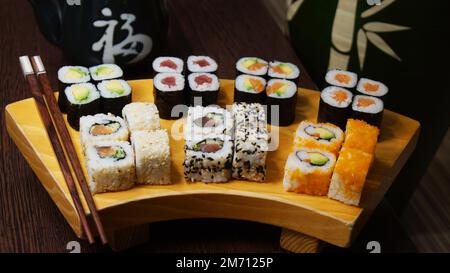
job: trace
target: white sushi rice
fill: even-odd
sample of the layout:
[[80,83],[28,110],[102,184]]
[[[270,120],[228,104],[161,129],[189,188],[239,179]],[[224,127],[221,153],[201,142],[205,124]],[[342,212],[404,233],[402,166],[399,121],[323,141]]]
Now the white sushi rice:
[[[184,90],[185,84],[185,79],[183,75],[178,73],[158,73],[154,78],[153,83],[155,88],[161,91],[167,92]],[[163,79],[167,78],[168,77],[174,77],[175,79],[175,85],[169,85],[171,86],[162,83]]]
[[[161,56],[163,57],[158,57],[153,61],[152,66],[154,71],[158,73],[182,73],[183,71],[184,64],[182,59],[175,57]],[[176,68],[175,69],[165,66],[161,66],[162,61],[163,62],[167,60],[169,60],[176,64]]]
[[[220,84],[217,76],[213,74],[209,73],[191,73],[188,77],[188,81],[190,89],[196,91],[215,91],[219,90]],[[212,82],[211,83],[207,83],[197,84],[195,80],[195,79],[200,76],[205,76],[211,78]]]
[[[86,164],[89,180],[89,185],[91,190],[94,194],[97,193],[115,191],[126,190],[134,186],[135,182],[135,166],[133,149],[129,143],[125,141],[101,141],[87,146],[86,153]],[[96,147],[107,147],[110,146],[118,146],[122,148],[126,155],[122,160],[115,160],[112,158],[101,158],[98,153]]]
[[136,131],[131,134],[131,142],[134,149],[135,155],[137,182],[139,184],[164,185],[171,184],[170,174],[171,170],[170,148],[169,143],[169,137],[166,129],[160,129],[162,130],[148,131]]
[[[80,141],[83,147],[84,151],[86,151],[86,147],[91,144],[100,141],[127,141],[129,137],[128,129],[123,119],[113,115],[98,114],[91,116],[93,115],[84,116],[80,118]],[[95,125],[99,124],[99,125],[111,123],[112,122],[116,122],[121,126],[115,132],[111,134],[99,135],[95,135],[91,134],[91,128]]]
[[[222,135],[221,136],[209,137],[196,136],[192,139],[186,141],[185,150],[184,173],[186,180],[192,182],[198,181],[207,183],[212,182],[216,183],[221,182],[225,182],[229,180],[231,175],[231,169],[227,166],[231,165],[233,149],[233,143],[230,136]],[[223,148],[213,153],[207,153],[199,151],[195,151],[192,149],[194,145],[208,138],[215,138],[223,141]]]
[[[79,66],[62,66],[58,71],[58,80],[66,84],[74,84],[78,83],[89,82],[91,78],[89,74],[89,69],[85,67]],[[84,72],[85,76],[79,79],[75,79],[67,78],[67,73],[69,73],[71,69],[75,69],[80,70]]]
[[[103,64],[98,66],[90,67],[89,69],[91,76],[94,81],[101,81],[110,79],[114,79],[123,77],[123,71],[118,65],[114,64]],[[106,68],[104,67],[112,69],[111,73],[107,75],[101,75],[101,76],[96,73],[99,69]]]
[[[289,79],[293,80],[298,78],[300,74],[300,71],[298,67],[294,64],[286,62],[275,61],[271,61],[269,64],[268,76],[271,77],[276,78]],[[292,73],[288,75],[283,73],[279,73],[273,70],[273,67],[278,66],[281,64],[283,64],[288,66],[292,69]]]
[[122,115],[130,131],[131,132],[143,130],[155,130],[160,129],[160,122],[159,113],[157,108],[155,104],[151,103],[139,102],[135,102],[126,105],[122,111]]
[[[208,56],[189,56],[187,60],[187,66],[189,71],[194,73],[198,72],[209,73],[216,72],[218,68],[218,64],[215,60]],[[207,66],[201,66],[201,65],[197,63],[203,61],[209,62]]]
[[[349,88],[353,88],[357,85],[358,77],[356,73],[348,71],[337,69],[332,69],[334,70],[329,70],[326,74],[325,79],[328,84],[341,87]],[[341,82],[336,79],[336,75],[339,75],[337,74],[342,74],[346,75],[350,77],[350,81],[347,83]]]
[[[379,97],[385,96],[388,92],[388,87],[384,84],[381,82],[365,78],[361,78],[358,83],[357,87],[357,91],[362,93],[368,95]],[[375,91],[371,91],[366,89],[365,86],[367,84],[378,86],[378,89]]]
[[261,81],[262,82],[264,87],[266,86],[266,80],[263,78],[258,76],[248,75],[242,74],[244,75],[239,75],[235,80],[235,85],[236,89],[243,92],[252,93],[258,93],[253,90],[254,89],[249,90],[246,88],[245,87],[245,81],[248,77],[249,78]]
[[[219,107],[207,106],[209,107],[198,106],[193,107],[189,107],[186,122],[184,128],[184,133],[185,139],[189,140],[194,138],[195,136],[199,136],[206,137],[210,136],[227,135],[232,136],[233,133],[234,121],[231,114],[228,110]],[[214,127],[203,127],[199,126],[195,121],[200,119],[209,113],[216,113],[222,115],[223,119],[223,123]]]
[[286,92],[284,92],[280,97],[277,93],[273,92],[272,94],[268,95],[269,97],[278,98],[290,98],[297,94],[297,87],[295,83],[289,80],[281,79],[271,79],[267,84],[266,90],[268,90],[270,86],[271,86],[274,84],[280,82],[278,83],[286,84],[287,86]]
[[[384,104],[382,100],[378,98],[370,96],[360,95],[356,95],[353,101],[352,107],[353,111],[374,114],[380,113],[384,108]],[[360,106],[359,104],[359,100],[361,99],[366,99],[373,100],[374,103],[368,106]]]
[[[236,69],[241,72],[245,74],[260,76],[266,75],[268,70],[268,62],[260,58],[256,57],[243,57],[238,60],[236,64]],[[265,66],[257,70],[249,70],[243,65],[248,59],[255,60],[259,63],[261,63],[265,64]]]
[[[76,84],[66,87],[65,92],[66,97],[71,104],[87,104],[95,100],[100,98],[100,93],[99,93],[94,85],[90,83],[79,83],[81,84]],[[72,90],[72,89],[77,86],[84,87],[88,89],[89,90],[89,94],[88,98],[81,101],[77,101],[74,97]]]
[[[107,80],[100,82],[97,86],[100,93],[101,97],[108,98],[114,98],[118,97],[127,96],[131,93],[131,86],[124,80]],[[109,91],[107,87],[112,81],[115,81],[119,83],[122,87],[124,91],[124,93],[120,94],[113,92]]]
[[[351,104],[353,96],[351,92],[341,87],[331,86],[324,88],[321,94],[321,99],[326,103],[332,106],[340,108],[345,108],[349,106]],[[346,100],[341,102],[336,100],[334,97],[336,91],[343,91],[347,94],[347,98]]]
[[[292,179],[291,174],[297,170],[303,174],[311,174],[317,172],[329,174],[330,178],[331,178],[334,167],[336,163],[336,156],[332,153],[323,150],[313,149],[305,149],[294,150],[288,157],[285,166],[285,172],[283,182],[283,188],[287,191],[294,191],[299,188],[302,181]],[[308,153],[312,152],[319,153],[328,158],[328,162],[322,166],[315,166],[303,160],[309,158]]]
[[[319,142],[320,143],[327,144],[331,143],[338,142],[342,143],[344,139],[344,132],[338,127],[326,125],[327,124],[315,123],[306,121],[302,121],[297,129],[295,138],[294,143],[300,141],[300,139],[313,139]],[[330,139],[331,140],[322,139],[312,136],[313,131],[312,133],[311,131],[316,128],[323,128],[333,133],[334,134],[334,138]]]

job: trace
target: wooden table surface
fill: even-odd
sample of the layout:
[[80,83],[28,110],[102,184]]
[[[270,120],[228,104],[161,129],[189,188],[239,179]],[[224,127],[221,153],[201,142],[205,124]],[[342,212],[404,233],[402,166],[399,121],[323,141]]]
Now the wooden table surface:
[[[289,43],[278,28],[261,1],[255,0],[240,1],[234,0],[173,0],[169,2],[170,16],[169,45],[164,53],[184,57],[192,53],[210,55],[217,59],[220,64],[219,77],[224,78],[234,78],[234,64],[237,58],[246,55],[253,55],[268,59],[278,59],[292,62],[300,66],[301,72],[300,86],[311,89],[316,89],[316,85],[312,82]],[[65,252],[67,241],[78,240],[7,134],[5,126],[0,129],[1,142],[0,157],[0,252],[18,251],[25,252]],[[279,252],[279,229],[261,224],[219,220],[191,220],[156,224],[151,227],[151,234],[163,238],[173,238],[167,241],[153,238],[148,246],[142,246],[138,250],[159,251],[177,251],[200,252],[220,251]],[[18,64],[18,57],[22,55],[42,55],[52,83],[56,87],[56,71],[65,61],[60,50],[47,42],[38,30],[30,5],[24,0],[4,0],[0,8],[0,17],[3,23],[0,29],[0,45],[2,45],[0,64],[0,87],[1,119],[4,124],[4,107],[10,103],[30,96]],[[91,246],[82,241],[82,252],[91,252],[109,250],[97,245]],[[150,77],[151,71],[145,71],[139,74],[127,75],[128,79]],[[230,229],[242,231],[217,238],[212,235],[227,233]],[[204,229],[218,231],[201,236],[198,231]],[[182,231],[183,236],[171,236],[179,227]],[[407,247],[412,248],[405,239]]]

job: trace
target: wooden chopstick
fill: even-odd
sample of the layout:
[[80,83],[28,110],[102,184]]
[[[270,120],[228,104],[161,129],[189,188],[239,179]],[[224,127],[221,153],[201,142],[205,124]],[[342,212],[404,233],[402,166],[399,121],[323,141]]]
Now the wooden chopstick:
[[56,127],[61,138],[62,143],[68,156],[70,162],[89,209],[91,213],[100,238],[103,244],[107,244],[107,238],[102,224],[94,201],[86,180],[78,157],[75,150],[74,146],[60,110],[57,104],[54,94],[47,76],[46,71],[40,56],[34,56],[32,59],[32,65],[36,74],[43,91],[44,97]]
[[53,124],[44,100],[42,96],[42,92],[39,85],[29,58],[28,56],[23,56],[19,58],[22,70],[29,86],[36,105],[54,151],[70,194],[81,222],[82,227],[90,244],[94,243],[94,238],[90,229],[76,186],[65,155],[57,134],[57,132]]

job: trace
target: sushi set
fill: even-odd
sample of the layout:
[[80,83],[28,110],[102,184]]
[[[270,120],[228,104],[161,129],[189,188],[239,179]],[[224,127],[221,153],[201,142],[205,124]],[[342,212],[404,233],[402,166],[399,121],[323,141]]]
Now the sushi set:
[[[190,56],[186,61],[173,57],[158,57],[153,62],[154,80],[125,81],[120,66],[107,64],[87,68],[80,66],[65,66],[58,70],[59,89],[58,104],[69,126],[71,136],[105,227],[114,230],[162,220],[204,217],[232,218],[271,224],[302,233],[339,246],[348,246],[362,224],[378,203],[415,147],[420,126],[416,121],[384,109],[383,98],[388,95],[388,88],[380,82],[365,78],[358,79],[356,73],[340,70],[330,70],[325,77],[326,86],[321,93],[297,87],[300,71],[294,64],[276,61],[267,61],[257,57],[245,57],[236,61],[236,80],[221,80],[216,76],[219,66],[215,60],[207,56]],[[81,237],[82,230],[51,146],[32,99],[28,99],[6,106],[6,122],[9,133],[75,232]]]

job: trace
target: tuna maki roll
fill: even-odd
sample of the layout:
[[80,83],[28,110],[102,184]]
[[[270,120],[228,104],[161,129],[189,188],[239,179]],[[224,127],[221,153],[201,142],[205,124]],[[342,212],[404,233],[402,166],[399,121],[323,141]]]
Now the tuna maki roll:
[[190,73],[216,73],[218,68],[218,65],[216,61],[210,57],[206,56],[189,56],[187,60],[187,68]]
[[98,113],[100,109],[100,94],[92,83],[82,83],[80,84],[75,84],[70,86],[65,89],[65,94],[68,101],[67,110],[67,119],[70,126],[76,130],[79,130],[80,122],[80,117],[88,115],[94,115]]
[[92,79],[89,74],[89,70],[85,67],[79,66],[62,66],[58,71],[58,77],[59,87],[58,85],[59,90],[58,103],[61,112],[66,113],[67,111],[67,100],[65,96],[64,91],[69,85],[88,82]]
[[264,76],[267,74],[268,68],[268,62],[262,59],[255,57],[243,57],[237,61],[236,66],[237,75],[246,74],[257,76]]
[[358,83],[357,88],[356,87],[357,92],[363,95],[368,95],[377,97],[381,98],[385,96],[388,92],[388,87],[382,83],[378,81],[371,80],[366,78],[361,78]]
[[196,105],[208,106],[209,105],[216,104],[220,86],[218,78],[214,74],[206,73],[193,73],[188,76],[188,80],[189,100],[191,106]]
[[266,80],[261,77],[249,75],[241,75],[236,78],[235,83],[234,102],[258,103],[265,103],[266,95],[264,91],[266,84]]
[[106,114],[111,113],[117,116],[121,116],[122,111],[123,107],[131,102],[132,96],[131,92],[131,88],[127,82],[123,80],[107,80],[100,82],[97,86],[101,96],[101,107],[102,111]]
[[331,123],[339,127],[343,130],[345,130],[345,126],[348,118],[350,117],[351,111],[352,93],[346,89],[339,87],[331,86],[326,88],[321,92],[321,96],[319,105],[318,122]]
[[357,74],[352,72],[338,69],[332,69],[334,70],[330,70],[326,73],[325,80],[329,85],[332,85],[346,88],[351,89],[355,87],[357,83],[358,79]]
[[270,124],[274,125],[283,126],[287,126],[293,123],[295,119],[296,108],[297,98],[297,87],[295,83],[291,81],[287,80],[277,79],[273,79],[268,82],[266,90],[267,100],[267,112],[268,116],[267,119]]
[[118,65],[112,64],[103,64],[98,66],[90,67],[89,69],[92,79],[95,82],[100,82],[104,80],[109,80],[121,78],[123,77],[123,71]]
[[179,58],[173,57],[158,57],[153,61],[152,66],[155,73],[182,73],[184,64],[183,62],[184,61]]
[[378,98],[369,96],[361,95],[357,95],[354,99],[352,106],[352,118],[362,120],[367,122],[367,123],[380,128],[383,116],[384,105],[382,100]]
[[298,83],[298,79],[300,74],[300,72],[299,68],[295,65],[291,63],[285,62],[274,61],[269,64],[268,76],[272,78],[286,79]]
[[174,113],[172,116],[172,110],[175,106],[180,105],[185,105],[185,79],[181,74],[177,73],[160,73],[155,76],[153,83],[154,84],[155,104],[157,106],[161,119],[175,119],[179,118],[182,113]]

